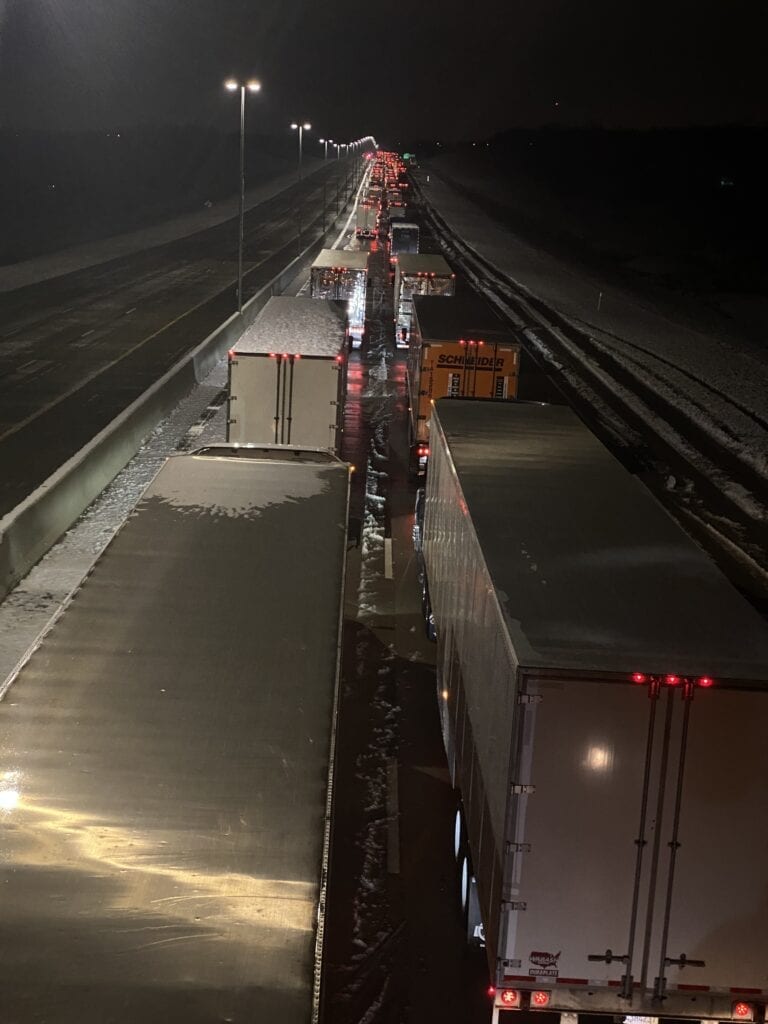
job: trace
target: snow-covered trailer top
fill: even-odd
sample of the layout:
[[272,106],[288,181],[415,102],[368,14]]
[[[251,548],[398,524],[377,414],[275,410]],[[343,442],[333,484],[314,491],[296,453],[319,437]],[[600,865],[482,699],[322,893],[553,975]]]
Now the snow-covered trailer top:
[[317,1019],[329,837],[349,476],[348,467],[327,453],[286,449],[264,450],[220,447],[170,459],[10,686],[0,709],[3,928],[0,935],[3,1020],[77,1021],[86,1024],[226,1020],[305,1022]]
[[358,251],[331,249],[322,249],[313,262],[312,269],[333,269],[367,271],[368,267],[369,253],[363,249]]
[[721,679],[768,681],[768,630],[758,614],[660,505],[643,484],[625,470],[570,409],[548,405],[441,400],[436,403],[431,430],[442,437],[486,565],[504,612],[512,648],[521,669],[629,674],[637,672],[711,676]]
[[285,296],[271,297],[256,318],[233,347],[232,351],[235,355],[260,354],[279,354],[330,357],[336,357],[344,347],[347,324],[347,305],[345,301]]

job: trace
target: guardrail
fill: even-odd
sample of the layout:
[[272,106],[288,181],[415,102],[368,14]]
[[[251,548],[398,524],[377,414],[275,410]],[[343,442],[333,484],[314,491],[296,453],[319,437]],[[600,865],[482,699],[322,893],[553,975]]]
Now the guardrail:
[[[246,303],[241,314],[235,313],[180,360],[22,502],[0,520],[0,601],[22,579],[134,456],[148,435],[210,371],[253,320],[271,296],[280,294],[305,262],[325,246],[347,214],[352,199],[347,198],[341,211],[322,232]],[[304,229],[312,232],[326,217],[322,214]],[[285,248],[295,245],[292,240]],[[218,295],[208,301],[215,302]]]

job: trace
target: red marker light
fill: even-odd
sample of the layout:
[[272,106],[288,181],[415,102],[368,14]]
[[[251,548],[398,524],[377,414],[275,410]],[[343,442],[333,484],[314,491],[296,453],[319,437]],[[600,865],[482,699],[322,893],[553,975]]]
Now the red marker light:
[[752,1004],[741,1001],[733,1003],[732,1010],[732,1014],[735,1019],[746,1021],[750,1021],[754,1020],[754,1007]]
[[342,363],[343,361],[343,356],[341,355],[337,355],[336,358],[337,363]]
[[637,672],[632,675],[632,681],[639,684],[645,683],[647,678],[644,674]]
[[490,998],[492,998],[495,996],[496,990],[494,986],[490,985],[487,990],[487,993]]
[[549,1005],[550,999],[550,994],[548,991],[538,990],[531,993],[531,1007],[543,1008]]
[[294,359],[297,360],[298,360],[301,358],[301,354],[298,354],[298,353],[294,355]]
[[680,677],[673,675],[665,675],[665,684],[669,686],[674,686],[678,685],[680,681]]
[[231,361],[235,359],[236,354],[234,349],[230,349],[228,352],[228,359]]
[[482,346],[485,344],[483,340],[480,340],[477,342],[478,346]]
[[707,677],[700,677],[697,681],[698,685],[703,688],[708,688],[713,686],[714,682],[713,678]]
[[503,989],[500,994],[500,1001],[503,1006],[508,1007],[519,1007],[521,1002],[520,997],[520,993],[518,990],[508,989]]
[[276,358],[276,353],[272,352],[269,353],[269,358]]

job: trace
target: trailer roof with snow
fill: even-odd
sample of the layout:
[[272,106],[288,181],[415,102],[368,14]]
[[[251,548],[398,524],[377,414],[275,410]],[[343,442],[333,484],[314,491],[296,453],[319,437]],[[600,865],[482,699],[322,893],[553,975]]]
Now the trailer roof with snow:
[[503,322],[490,305],[475,293],[467,291],[447,298],[440,296],[413,296],[413,303],[421,338],[425,341],[457,341],[463,339],[482,340],[501,343],[517,343],[511,328]]
[[430,429],[444,439],[482,554],[499,599],[518,664],[527,670],[568,670],[595,673],[669,672],[744,681],[768,680],[768,631],[761,618],[635,476],[626,471],[569,408],[533,404],[444,399],[437,401]]
[[437,276],[454,276],[451,268],[441,255],[434,254],[417,253],[419,254],[403,254],[398,257],[398,264],[401,275],[412,274],[433,274]]
[[347,301],[284,296],[271,297],[253,322],[233,347],[233,352],[239,355],[248,353],[263,354],[275,353],[294,355],[336,356],[344,348],[347,324]]
[[368,271],[369,252],[362,250],[357,251],[333,249],[322,249],[313,262],[312,269],[336,269]]
[[349,479],[348,467],[327,453],[221,447],[170,459],[14,681],[0,707],[0,730],[3,843],[3,1019],[162,1024],[172,1021],[231,1020],[305,1022],[316,1020],[323,925]]

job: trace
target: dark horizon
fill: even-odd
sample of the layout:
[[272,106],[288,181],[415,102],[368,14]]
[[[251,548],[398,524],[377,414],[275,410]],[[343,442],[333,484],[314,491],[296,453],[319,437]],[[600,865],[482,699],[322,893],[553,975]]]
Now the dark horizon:
[[249,102],[249,122],[263,132],[277,132],[296,118],[310,120],[318,133],[345,141],[369,133],[386,139],[421,138],[447,142],[491,136],[510,127],[531,128],[549,124],[620,129],[723,124],[759,125],[768,121],[768,91],[761,52],[768,16],[739,0],[729,5],[727,16],[685,0],[673,8],[659,0],[650,0],[637,10],[597,0],[585,11],[567,0],[547,0],[533,8],[517,0],[487,0],[468,11],[462,0],[425,0],[405,11],[380,12],[348,0],[320,6],[308,0],[219,1],[147,0],[138,11],[132,0],[0,0],[0,124],[9,127],[108,129],[160,124],[213,126],[237,122],[236,100],[221,89],[228,74],[254,74],[263,81],[263,93]]

